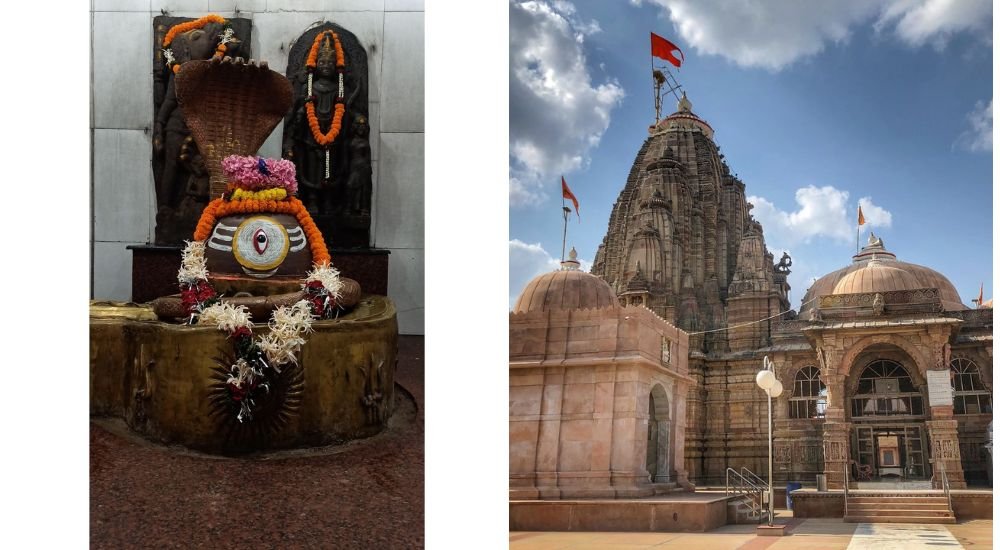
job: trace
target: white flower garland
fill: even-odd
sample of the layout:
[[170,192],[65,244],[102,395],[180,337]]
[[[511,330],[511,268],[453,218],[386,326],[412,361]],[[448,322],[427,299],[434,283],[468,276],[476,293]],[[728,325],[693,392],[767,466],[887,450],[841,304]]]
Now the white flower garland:
[[[343,285],[337,270],[326,264],[315,266],[307,275],[302,287],[307,296],[290,306],[282,306],[275,309],[268,324],[269,332],[243,347],[260,351],[249,360],[240,356],[230,368],[230,375],[226,382],[239,393],[240,410],[236,418],[241,422],[251,417],[253,399],[246,392],[262,385],[267,389],[266,370],[270,369],[279,374],[283,365],[298,365],[298,355],[306,341],[304,336],[312,331],[312,324],[315,318],[328,316],[333,307],[330,301],[340,299]],[[201,309],[200,303],[191,314],[191,320],[200,325],[212,325],[231,336],[252,338],[253,323],[248,307],[219,301]],[[181,267],[178,273],[178,280],[182,285],[195,286],[209,283],[204,241],[188,241],[182,253]]]

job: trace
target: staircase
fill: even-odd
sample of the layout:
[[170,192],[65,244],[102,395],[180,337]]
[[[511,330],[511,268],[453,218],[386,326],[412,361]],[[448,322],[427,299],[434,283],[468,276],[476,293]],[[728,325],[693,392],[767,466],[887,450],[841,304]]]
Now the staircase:
[[852,490],[846,500],[844,521],[855,523],[904,523],[927,524],[955,524],[956,519],[949,502],[949,497],[941,491],[880,491]]

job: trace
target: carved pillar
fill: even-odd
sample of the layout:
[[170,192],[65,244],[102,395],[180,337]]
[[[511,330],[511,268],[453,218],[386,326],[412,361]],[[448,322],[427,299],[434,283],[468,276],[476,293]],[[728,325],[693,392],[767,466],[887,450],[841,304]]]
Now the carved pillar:
[[670,420],[658,420],[656,428],[657,432],[656,467],[655,483],[666,483],[671,481],[670,468],[670,449],[671,445],[670,436]]
[[932,474],[932,483],[935,488],[941,488],[941,470],[943,465],[950,487],[954,489],[961,489],[967,487],[961,462],[958,433],[958,423],[953,417],[953,406],[938,406],[931,409],[932,420],[926,422],[930,444]]
[[672,400],[674,412],[673,419],[673,432],[674,436],[672,442],[673,468],[678,486],[692,491],[696,488],[689,480],[689,474],[685,466],[685,439],[684,435],[687,431],[687,423],[686,414],[687,410],[686,401],[690,387],[687,383],[678,381],[674,385]]
[[827,477],[828,487],[832,489],[843,489],[845,481],[845,466],[850,459],[850,433],[851,423],[846,421],[844,391],[844,377],[836,373],[830,373],[823,376],[828,392],[828,406],[826,410],[823,432],[824,473]]
[[845,480],[845,466],[848,462],[850,454],[849,437],[850,423],[827,420],[824,424],[823,433],[824,473],[827,477],[828,487],[832,489],[843,489]]

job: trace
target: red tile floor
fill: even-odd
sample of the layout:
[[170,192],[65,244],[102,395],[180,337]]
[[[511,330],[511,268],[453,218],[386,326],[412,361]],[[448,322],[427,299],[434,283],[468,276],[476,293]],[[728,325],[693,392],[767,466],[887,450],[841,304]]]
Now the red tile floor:
[[396,380],[413,398],[397,390],[397,411],[386,431],[368,440],[316,450],[288,452],[257,459],[220,458],[153,444],[129,433],[123,422],[99,419],[90,422],[90,532],[91,548],[421,548],[424,542],[424,387],[423,336],[400,336]]

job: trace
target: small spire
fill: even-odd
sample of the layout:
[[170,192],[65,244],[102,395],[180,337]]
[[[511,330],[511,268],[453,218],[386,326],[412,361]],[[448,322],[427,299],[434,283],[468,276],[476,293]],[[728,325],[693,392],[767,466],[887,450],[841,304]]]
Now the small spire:
[[561,269],[568,271],[575,271],[580,269],[580,263],[577,259],[578,254],[574,247],[572,247],[568,255],[568,259],[561,262]]
[[691,112],[692,108],[692,104],[688,99],[686,95],[686,91],[682,91],[682,96],[677,105],[678,112]]

